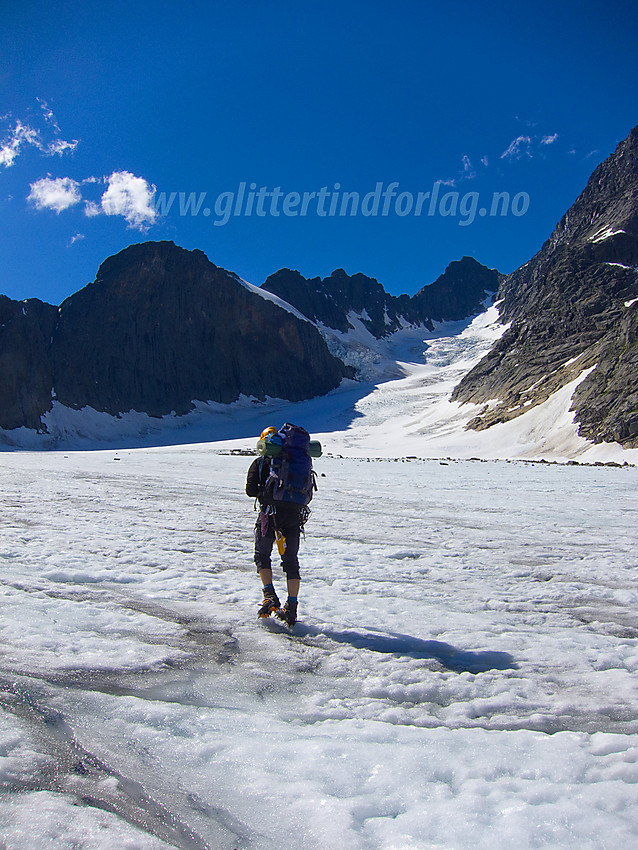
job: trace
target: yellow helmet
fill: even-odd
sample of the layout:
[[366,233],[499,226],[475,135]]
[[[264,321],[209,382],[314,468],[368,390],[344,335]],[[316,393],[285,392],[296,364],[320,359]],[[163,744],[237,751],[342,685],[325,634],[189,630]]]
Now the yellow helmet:
[[278,433],[278,429],[273,426],[269,426],[261,432],[260,439],[263,440],[272,435]]

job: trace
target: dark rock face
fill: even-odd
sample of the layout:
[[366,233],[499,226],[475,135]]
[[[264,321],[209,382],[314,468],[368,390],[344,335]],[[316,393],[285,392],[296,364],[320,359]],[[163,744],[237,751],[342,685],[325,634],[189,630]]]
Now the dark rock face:
[[349,312],[363,314],[362,322],[376,338],[381,338],[397,330],[405,323],[430,325],[434,321],[462,319],[481,312],[487,295],[497,290],[500,278],[498,272],[487,268],[471,258],[465,257],[459,261],[451,263],[443,274],[432,284],[424,287],[414,296],[394,296],[387,293],[379,282],[360,273],[350,276],[342,269],[335,270],[328,278],[305,279],[298,271],[283,269],[270,276],[262,287],[281,297],[313,321],[345,333],[351,326],[348,320]]
[[324,393],[338,385],[345,372],[342,364],[330,355],[315,327],[247,290],[235,276],[213,265],[201,251],[186,251],[169,242],[136,244],[101,264],[96,281],[66,300],[61,306],[59,322],[51,352],[56,378],[56,398],[72,408],[85,405],[114,414],[134,408],[156,416],[175,411],[178,415],[190,411],[192,399],[227,403],[236,400],[241,393],[263,399],[268,395],[295,401]]
[[436,321],[460,320],[483,312],[483,305],[488,295],[496,292],[503,276],[493,269],[489,269],[470,257],[464,257],[459,261],[452,262],[441,276],[433,283],[422,288],[411,300],[420,313]]
[[312,321],[340,331],[346,332],[350,326],[346,315],[352,310],[358,313],[366,310],[370,319],[364,319],[364,324],[377,336],[383,335],[387,329],[384,320],[384,309],[386,301],[389,297],[377,281],[362,274],[349,275],[342,269],[335,270],[328,278],[305,279],[298,271],[283,269],[266,278],[263,288],[277,295],[293,305]]
[[43,305],[27,329],[14,308],[12,338],[4,327],[3,358],[12,365],[13,385],[3,390],[5,404],[0,405],[0,426],[7,428],[25,424],[39,428],[41,414],[50,409],[52,389],[58,401],[74,409],[86,406],[115,415],[132,409],[156,416],[190,411],[192,400],[233,402],[241,393],[263,399],[268,395],[296,401],[329,392],[349,373],[343,363],[332,356],[315,327],[245,288],[235,276],[213,265],[201,251],[186,251],[169,242],[152,242],[132,246],[102,263],[95,281],[69,298],[58,309]]
[[616,151],[594,171],[584,191],[558,224],[551,237],[533,259],[503,280],[497,297],[502,300],[501,317],[512,326],[488,354],[456,387],[452,400],[481,403],[495,398],[501,401],[471,421],[470,427],[480,429],[515,417],[542,401],[588,368],[594,369],[579,385],[572,401],[581,435],[596,442],[617,441],[628,447],[638,445],[638,377],[636,345],[636,313],[638,288],[638,127],[618,147]]
[[55,327],[58,311],[56,307],[34,299],[18,302],[0,295],[0,426],[11,429],[23,426],[34,429],[40,428],[40,414],[50,406],[53,377],[48,357],[48,351]]
[[638,304],[634,303],[631,309],[626,309],[626,315],[621,318],[617,327],[608,332],[601,340],[598,347],[597,367],[578,387],[574,395],[574,407],[577,411],[580,424],[580,432],[585,436],[589,435],[597,441],[618,442],[628,447],[638,447]]

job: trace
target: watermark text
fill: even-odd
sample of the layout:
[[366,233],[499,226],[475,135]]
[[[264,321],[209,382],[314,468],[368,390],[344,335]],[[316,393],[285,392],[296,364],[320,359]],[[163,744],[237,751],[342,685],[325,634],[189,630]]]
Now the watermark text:
[[271,188],[241,181],[235,190],[227,191],[211,196],[206,192],[162,192],[156,195],[154,202],[156,213],[162,216],[177,212],[181,216],[195,216],[213,217],[213,226],[225,226],[232,218],[249,217],[344,217],[443,217],[457,219],[459,226],[469,226],[479,217],[523,216],[529,210],[530,200],[528,192],[493,192],[482,204],[479,192],[469,191],[462,194],[440,182],[435,182],[429,191],[401,191],[399,182],[377,182],[374,189],[365,193],[343,190],[340,183],[334,183],[332,189],[324,186],[314,191],[283,191],[281,186]]

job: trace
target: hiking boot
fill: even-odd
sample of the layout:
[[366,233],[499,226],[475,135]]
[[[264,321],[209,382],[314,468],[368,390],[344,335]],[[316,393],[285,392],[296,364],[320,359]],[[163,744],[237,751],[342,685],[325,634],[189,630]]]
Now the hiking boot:
[[280,608],[280,601],[275,592],[266,593],[264,590],[264,600],[258,612],[258,618],[268,618],[269,616]]
[[277,612],[277,617],[283,621],[290,627],[294,626],[297,621],[297,603],[287,600],[283,608],[280,608]]

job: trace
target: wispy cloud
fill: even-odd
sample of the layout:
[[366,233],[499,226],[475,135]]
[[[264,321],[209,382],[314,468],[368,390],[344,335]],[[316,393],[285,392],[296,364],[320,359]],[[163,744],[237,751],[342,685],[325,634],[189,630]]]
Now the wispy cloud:
[[[27,200],[36,210],[50,210],[58,214],[84,201],[84,215],[89,218],[101,215],[121,216],[131,228],[145,230],[156,221],[158,214],[153,203],[156,188],[143,178],[128,171],[113,171],[109,177],[88,177],[79,181],[69,177],[54,178],[50,175],[31,183]],[[28,148],[35,149],[47,157],[60,156],[73,152],[79,144],[78,140],[67,140],[62,137],[59,124],[53,111],[45,100],[38,98],[39,111],[30,123],[14,118],[11,114],[0,116],[0,166],[9,169]],[[100,197],[91,199],[83,198],[83,187],[88,184],[107,185]],[[80,233],[76,234],[70,244],[82,237]]]
[[90,200],[85,201],[84,212],[86,216],[90,218],[94,217],[99,216],[102,212],[101,208],[99,204]]
[[533,159],[537,156],[544,155],[543,150],[556,142],[559,137],[558,133],[550,134],[523,134],[514,139],[500,156],[500,160],[505,160],[516,161],[525,158]]
[[78,144],[78,140],[68,141],[60,139],[55,139],[48,144],[44,150],[47,156],[59,155],[60,156],[67,152],[73,152]]
[[47,177],[30,184],[30,193],[26,199],[40,210],[49,209],[54,211],[58,214],[80,202],[81,196],[79,184],[70,178],[54,178]]
[[66,153],[73,152],[79,143],[79,140],[65,140],[59,137],[61,132],[57,121],[53,113],[44,101],[39,101],[43,116],[45,126],[41,129],[18,119],[12,119],[10,115],[5,116],[0,120],[6,124],[4,134],[0,141],[0,164],[6,168],[13,166],[18,158],[25,149],[34,148],[46,156],[61,156]]
[[[445,179],[440,179],[436,181],[442,185],[454,187],[461,181],[466,180],[474,180],[477,176],[477,172],[469,155],[468,154],[464,154],[461,159],[461,167],[456,177],[453,177]],[[487,157],[483,156],[480,160],[481,164],[485,167],[487,167],[488,163]]]
[[60,128],[57,120],[54,114],[47,104],[47,102],[39,98],[36,98],[40,106],[45,122],[50,125],[53,129],[55,133],[61,133]]
[[469,156],[465,154],[462,158],[462,170],[461,179],[472,179],[476,177],[476,172],[473,167]]
[[27,125],[23,125],[18,119],[0,143],[0,164],[6,168],[11,167],[14,163],[19,154],[22,147],[26,145],[38,145],[38,135],[37,131]]
[[[499,156],[500,160],[515,162],[520,160],[547,159],[549,147],[556,143],[559,138],[559,133],[542,133],[534,129],[537,125],[529,121],[518,118],[517,119],[525,128],[523,132],[511,141]],[[465,154],[461,158],[461,166],[456,176],[435,181],[445,187],[455,187],[463,181],[476,179],[477,177],[485,175],[490,168],[490,161],[495,164],[496,154],[473,155]]]
[[521,135],[512,141],[506,150],[502,153],[500,158],[503,159],[518,160],[525,156],[532,158],[532,140],[530,136],[526,135]]

